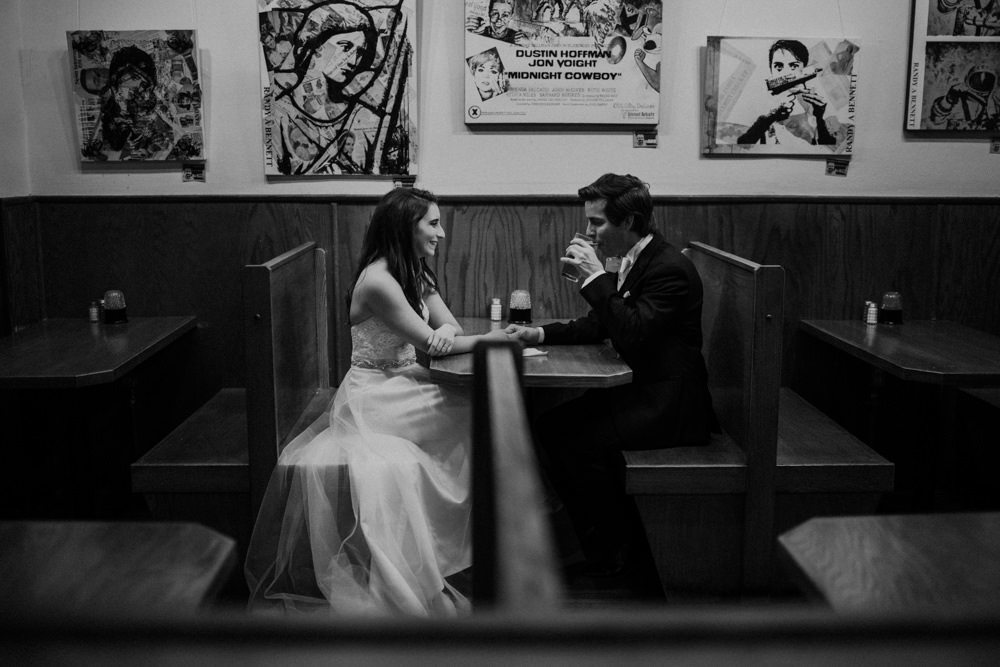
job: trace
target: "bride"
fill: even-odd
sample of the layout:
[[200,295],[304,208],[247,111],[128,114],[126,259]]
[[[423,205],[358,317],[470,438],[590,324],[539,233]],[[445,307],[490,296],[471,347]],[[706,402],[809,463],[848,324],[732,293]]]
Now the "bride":
[[426,263],[445,236],[435,195],[417,188],[397,188],[385,195],[375,209],[364,240],[359,267],[349,294],[352,347],[351,365],[326,414],[287,445],[281,453],[263,501],[248,550],[245,572],[250,591],[250,608],[342,614],[374,614],[451,615],[469,610],[469,601],[448,579],[471,566],[471,510],[470,477],[471,399],[465,388],[434,384],[416,358],[417,348],[432,357],[471,351],[478,339],[508,337],[501,329],[482,336],[466,336],[438,292],[436,276]]

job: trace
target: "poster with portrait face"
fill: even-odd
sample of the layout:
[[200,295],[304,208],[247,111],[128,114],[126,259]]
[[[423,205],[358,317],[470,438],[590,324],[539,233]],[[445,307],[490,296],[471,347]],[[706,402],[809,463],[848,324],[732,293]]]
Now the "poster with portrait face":
[[465,86],[464,117],[466,124],[615,124],[633,126],[653,126],[659,122],[662,21],[662,0],[465,0]]
[[773,155],[829,157],[834,155],[849,156],[853,154],[857,114],[856,104],[858,40],[843,38],[797,38],[723,37],[709,36],[705,55],[702,153],[708,155]]
[[82,162],[174,161],[200,161],[205,159],[202,100],[195,34],[194,30],[157,30],[105,31],[92,30],[67,32],[74,106]]
[[416,45],[416,0],[259,0],[259,31],[263,127],[264,169],[266,175],[313,176],[415,176],[417,146]]
[[913,10],[909,88],[904,129],[926,131],[995,132],[1000,130],[1000,0],[915,0]]

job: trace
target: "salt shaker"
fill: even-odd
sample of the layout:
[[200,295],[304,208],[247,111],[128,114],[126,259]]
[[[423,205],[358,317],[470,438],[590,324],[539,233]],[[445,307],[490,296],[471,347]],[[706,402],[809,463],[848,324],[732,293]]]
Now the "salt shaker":
[[501,301],[499,297],[494,297],[491,302],[490,311],[490,320],[496,322],[500,321],[502,317],[502,308]]
[[865,323],[871,325],[877,324],[878,320],[878,309],[876,303],[873,301],[865,301]]

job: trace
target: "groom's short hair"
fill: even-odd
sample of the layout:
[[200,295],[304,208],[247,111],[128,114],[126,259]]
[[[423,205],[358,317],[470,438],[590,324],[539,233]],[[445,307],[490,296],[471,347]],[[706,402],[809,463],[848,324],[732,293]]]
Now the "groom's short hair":
[[579,189],[578,196],[585,202],[599,200],[605,200],[605,215],[614,226],[621,226],[630,216],[632,221],[631,230],[643,237],[652,231],[652,216],[653,206],[647,183],[630,174],[623,175],[608,173],[601,176],[592,183]]

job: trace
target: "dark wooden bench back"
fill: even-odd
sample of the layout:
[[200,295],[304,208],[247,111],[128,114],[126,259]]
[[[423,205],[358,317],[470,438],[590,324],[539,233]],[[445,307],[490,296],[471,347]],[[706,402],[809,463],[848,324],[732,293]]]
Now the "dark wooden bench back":
[[255,516],[281,448],[297,433],[305,414],[320,394],[329,394],[328,325],[326,288],[325,252],[311,241],[261,264],[244,266],[242,275],[246,344],[247,420],[252,511]]
[[473,527],[474,543],[473,596],[477,610],[499,610],[541,613],[558,605],[562,597],[562,586],[540,478],[521,386],[521,358],[519,346],[502,343],[479,343],[474,352],[473,469]]
[[692,242],[685,252],[696,266],[704,286],[703,319],[703,351],[708,368],[710,393],[722,428],[744,451],[746,458],[746,480],[744,573],[764,572],[770,557],[769,541],[753,537],[772,534],[782,348],[784,270],[780,266],[758,264],[699,242]]
[[695,265],[704,285],[702,325],[704,339],[703,348],[714,406],[723,428],[747,454],[749,466],[768,462],[774,466],[780,377],[784,271],[780,266],[758,264],[700,242],[692,242],[685,252]]

